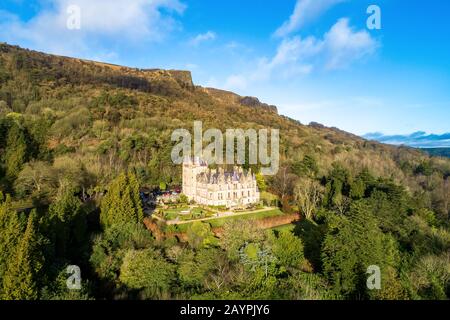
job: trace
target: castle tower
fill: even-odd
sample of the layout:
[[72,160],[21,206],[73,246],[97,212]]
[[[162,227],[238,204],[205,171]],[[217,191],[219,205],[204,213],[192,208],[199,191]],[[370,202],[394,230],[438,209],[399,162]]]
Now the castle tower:
[[183,179],[183,193],[188,197],[189,201],[195,200],[197,194],[196,189],[197,191],[197,175],[207,171],[208,167],[206,163],[197,158],[191,158],[189,157],[184,160],[183,165],[183,173],[182,171]]

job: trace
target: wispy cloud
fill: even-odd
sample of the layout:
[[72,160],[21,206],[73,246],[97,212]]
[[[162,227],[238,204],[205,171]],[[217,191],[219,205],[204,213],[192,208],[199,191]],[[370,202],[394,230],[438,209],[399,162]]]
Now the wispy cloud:
[[322,42],[325,48],[327,56],[327,62],[326,67],[329,69],[339,69],[347,66],[353,62],[373,53],[380,44],[365,30],[355,31],[350,27],[348,18],[342,18],[335,24],[325,36]]
[[203,42],[214,40],[215,40],[217,36],[215,32],[211,31],[207,31],[206,33],[199,34],[193,38],[189,41],[189,44],[193,46],[197,46]]
[[318,17],[323,13],[338,3],[344,2],[347,0],[297,0],[294,10],[289,19],[282,24],[282,26],[277,29],[274,36],[280,37],[284,37],[298,30],[306,24],[312,21]]
[[[186,7],[180,0],[130,0],[51,0],[49,6],[45,6],[35,17],[28,21],[22,21],[17,17],[9,13],[3,15],[0,25],[0,37],[10,42],[17,43],[40,50],[54,53],[79,55],[88,51],[97,53],[104,50],[107,55],[114,43],[136,43],[161,40],[166,34],[177,27],[177,22],[174,17],[175,14],[182,14]],[[77,6],[80,10],[80,29],[70,30],[67,26],[67,22],[71,14],[68,10],[72,6]],[[109,44],[104,48],[100,45],[104,43]]]
[[342,18],[325,33],[322,38],[318,38],[311,36],[304,38],[297,36],[284,38],[278,46],[275,54],[271,59],[263,58],[259,59],[257,64],[251,72],[240,74],[233,74],[225,81],[225,89],[245,89],[251,82],[258,81],[265,81],[269,80],[274,76],[285,78],[308,75],[315,70],[320,70],[325,71],[345,68],[356,61],[368,56],[375,52],[379,44],[367,31],[363,30],[356,31],[351,27],[347,18]]

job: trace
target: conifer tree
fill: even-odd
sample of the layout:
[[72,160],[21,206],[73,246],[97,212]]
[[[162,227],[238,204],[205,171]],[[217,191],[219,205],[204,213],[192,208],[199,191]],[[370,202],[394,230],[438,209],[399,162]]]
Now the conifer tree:
[[15,178],[21,170],[22,166],[26,161],[27,149],[26,138],[24,133],[22,129],[18,125],[14,123],[11,127],[9,131],[7,136],[6,147],[4,158],[6,169],[6,177],[11,180]]
[[105,228],[115,224],[122,224],[132,222],[142,222],[143,218],[143,212],[140,199],[139,190],[139,182],[134,174],[120,174],[109,186],[108,191],[101,204],[101,210],[100,219],[101,223]]
[[81,202],[70,190],[66,190],[61,195],[50,207],[49,210],[48,233],[55,248],[55,255],[59,257],[67,257],[69,251],[78,251],[82,247],[87,227],[86,217],[83,211]]
[[21,238],[15,251],[15,253],[8,262],[7,268],[3,280],[3,299],[10,300],[34,300],[38,298],[38,289],[37,280],[43,264],[43,259],[38,247],[39,243],[39,237],[35,226],[36,212],[34,211],[29,215],[27,226],[25,232]]
[[16,212],[11,209],[11,202],[8,194],[5,199],[1,200],[4,195],[0,194],[0,262],[0,282],[3,278],[7,265],[7,263],[10,259],[12,254],[13,254],[19,240],[23,227],[18,216]]
[[398,253],[395,242],[381,231],[378,220],[374,217],[370,211],[370,207],[363,201],[356,201],[352,205],[348,216],[335,216],[329,223],[329,229],[325,238],[322,249],[322,255],[323,269],[324,273],[329,279],[333,285],[336,292],[348,298],[369,298],[373,293],[368,291],[366,285],[366,275],[368,267],[374,265],[381,268],[382,273],[396,265],[396,257]]

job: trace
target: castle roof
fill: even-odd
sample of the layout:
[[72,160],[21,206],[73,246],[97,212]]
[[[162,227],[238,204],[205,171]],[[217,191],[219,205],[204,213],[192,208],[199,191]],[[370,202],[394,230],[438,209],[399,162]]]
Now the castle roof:
[[245,172],[239,167],[235,167],[235,170],[226,172],[222,169],[216,170],[208,170],[197,175],[197,181],[201,183],[212,184],[227,183],[234,182],[238,183],[251,182],[257,178],[252,174],[251,170]]

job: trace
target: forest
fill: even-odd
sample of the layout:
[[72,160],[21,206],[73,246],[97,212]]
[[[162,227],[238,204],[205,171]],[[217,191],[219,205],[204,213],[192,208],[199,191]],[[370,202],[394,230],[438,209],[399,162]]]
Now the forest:
[[[278,114],[276,107],[222,90],[195,86],[188,72],[155,69],[143,70],[44,54],[0,43],[0,300],[205,299],[370,300],[448,300],[450,296],[450,159],[431,155],[417,149],[390,146],[366,140],[346,132],[314,123],[307,125]],[[275,176],[257,176],[263,202],[276,205],[286,214],[299,213],[299,220],[284,228],[260,229],[251,221],[229,220],[217,235],[208,223],[196,222],[187,229],[184,240],[174,236],[166,226],[145,216],[140,197],[140,189],[181,185],[181,166],[172,164],[170,156],[173,145],[170,134],[177,128],[192,130],[193,121],[202,121],[204,128],[280,129],[280,169]],[[367,287],[368,266],[378,266],[381,271],[381,289],[372,290]],[[76,290],[69,289],[67,267],[76,265],[81,270],[81,287]],[[246,166],[257,172],[258,166]]]

